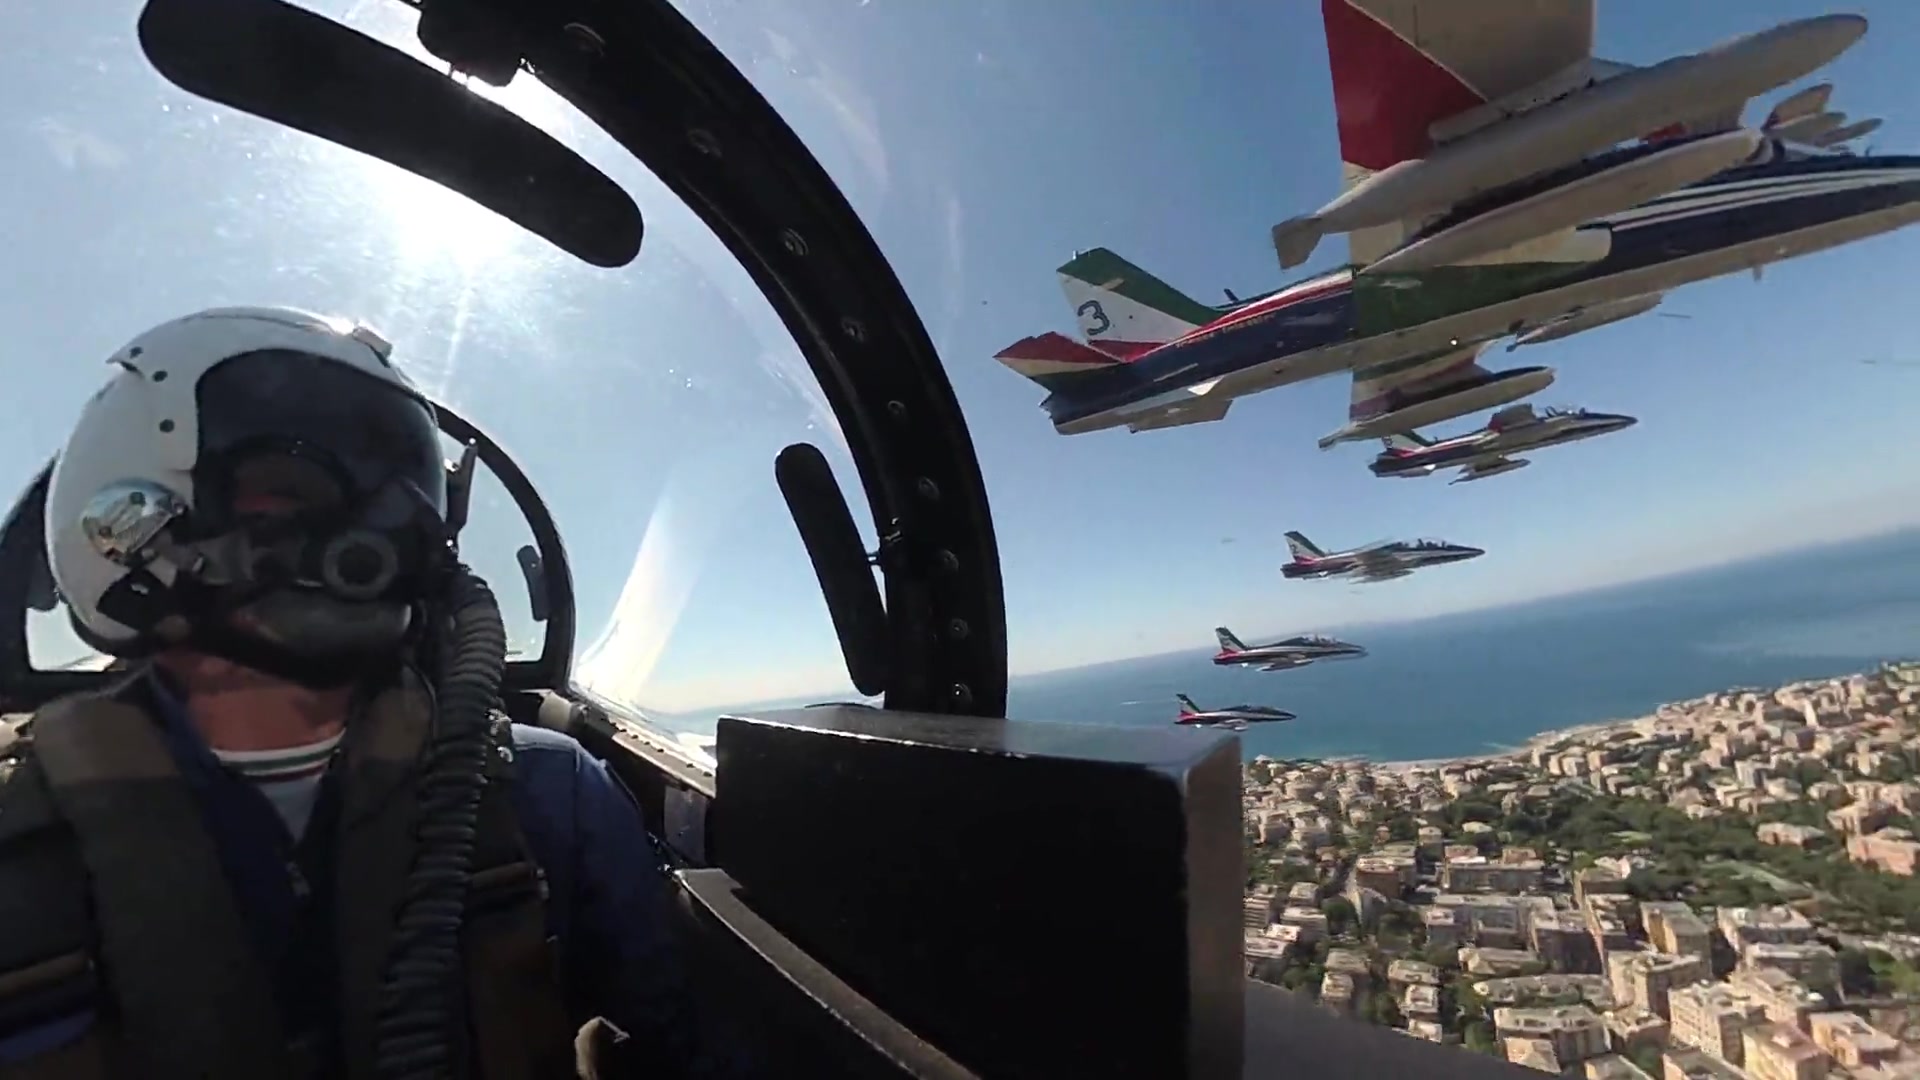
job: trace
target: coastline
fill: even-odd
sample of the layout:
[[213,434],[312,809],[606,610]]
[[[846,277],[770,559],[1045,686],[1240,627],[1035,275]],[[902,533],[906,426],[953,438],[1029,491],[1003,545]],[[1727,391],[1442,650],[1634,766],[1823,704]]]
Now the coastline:
[[[1644,716],[1589,722],[1543,731],[1531,736],[1518,746],[1496,748],[1486,752],[1420,759],[1370,762],[1376,768],[1394,772],[1427,771],[1472,765],[1526,759],[1536,749],[1660,722],[1663,716],[1677,709],[1756,689],[1751,687],[1732,687],[1690,699],[1661,703]],[[1873,667],[1831,679],[1796,681],[1765,690],[1771,694],[1786,689],[1840,681],[1897,669],[1911,669],[1920,665],[1920,660],[1894,659],[1883,661]],[[1346,760],[1364,760],[1356,756],[1347,756]]]
[[1516,746],[1497,747],[1483,752],[1413,760],[1374,761],[1375,767],[1395,771],[1428,770],[1468,764],[1512,760],[1528,757],[1534,749],[1574,739],[1630,728],[1637,724],[1653,718],[1654,713],[1644,717],[1591,722],[1539,732]]

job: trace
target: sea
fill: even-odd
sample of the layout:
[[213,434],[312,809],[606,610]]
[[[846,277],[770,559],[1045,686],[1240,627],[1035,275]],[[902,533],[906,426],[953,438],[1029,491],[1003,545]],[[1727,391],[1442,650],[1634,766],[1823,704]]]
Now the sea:
[[[1253,727],[1239,735],[1245,758],[1360,756],[1383,762],[1466,756],[1512,748],[1545,731],[1649,714],[1660,705],[1734,687],[1764,687],[1867,670],[1887,660],[1920,658],[1920,529],[1771,555],[1713,568],[1514,605],[1410,622],[1324,630],[1367,647],[1369,656],[1276,672],[1216,667],[1211,648],[1014,678],[1007,713],[1017,718],[1131,725],[1167,725],[1179,710],[1173,695],[1184,692],[1205,709],[1245,703],[1277,706],[1298,715],[1295,721]],[[1282,637],[1299,629],[1276,627]]]

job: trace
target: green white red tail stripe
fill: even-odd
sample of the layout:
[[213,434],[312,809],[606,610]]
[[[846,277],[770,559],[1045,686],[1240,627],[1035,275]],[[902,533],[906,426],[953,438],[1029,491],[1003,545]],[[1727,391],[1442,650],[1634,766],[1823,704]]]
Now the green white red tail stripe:
[[1104,247],[1079,254],[1057,269],[1060,284],[1089,348],[1124,361],[1181,337],[1218,316],[1220,311],[1196,301]]

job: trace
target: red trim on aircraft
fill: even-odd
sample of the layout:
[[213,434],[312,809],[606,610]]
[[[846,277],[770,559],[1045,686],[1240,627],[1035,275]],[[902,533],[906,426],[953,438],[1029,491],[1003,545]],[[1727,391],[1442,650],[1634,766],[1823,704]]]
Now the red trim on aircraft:
[[1352,283],[1351,276],[1341,273],[1322,279],[1310,280],[1291,287],[1259,301],[1249,303],[1203,326],[1189,332],[1168,345],[1179,344],[1226,329],[1237,324],[1269,315],[1289,307],[1350,287]]
[[1342,158],[1344,162],[1375,171],[1428,154],[1431,146],[1428,129],[1434,123],[1485,103],[1483,97],[1406,39],[1347,0],[1321,0]]
[[1642,141],[1646,143],[1654,143],[1681,138],[1689,132],[1684,122],[1675,122],[1643,136]]
[[1116,359],[1055,332],[1049,332],[1024,338],[996,353],[996,359],[1027,360],[1081,364],[1092,366],[1108,366],[1115,363]]

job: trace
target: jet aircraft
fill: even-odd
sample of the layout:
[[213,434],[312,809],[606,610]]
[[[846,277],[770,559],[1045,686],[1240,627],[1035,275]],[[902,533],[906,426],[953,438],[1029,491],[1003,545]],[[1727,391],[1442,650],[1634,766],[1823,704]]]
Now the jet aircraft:
[[1287,670],[1320,661],[1365,657],[1367,653],[1363,647],[1320,635],[1302,635],[1258,646],[1247,647],[1228,627],[1215,627],[1215,634],[1221,650],[1213,659],[1213,663],[1220,666],[1258,667],[1262,671]]
[[1349,264],[1247,300],[1202,304],[1103,247],[1078,255],[1058,269],[1083,340],[1052,332],[1026,337],[996,358],[1050,391],[1042,405],[1062,435],[1119,427],[1139,431],[1221,420],[1235,397],[1346,370],[1353,374],[1348,424],[1320,444],[1385,437],[1517,401],[1551,384],[1554,372],[1540,365],[1495,372],[1478,363],[1492,343],[1538,344],[1651,310],[1669,289],[1891,231],[1920,220],[1920,156],[1854,155],[1843,145],[1872,127],[1826,111],[1822,86],[1783,99],[1758,130],[1739,125],[1748,98],[1798,79],[1839,55],[1865,32],[1865,19],[1845,14],[1798,20],[1689,56],[1637,68],[1592,57],[1593,1],[1322,0],[1346,191],[1320,210],[1274,228],[1283,267],[1298,264],[1326,231],[1348,232]]
[[1182,710],[1173,722],[1179,726],[1222,728],[1235,731],[1244,731],[1250,724],[1289,721],[1296,718],[1295,714],[1273,707],[1243,704],[1210,710],[1200,709],[1186,694],[1176,694]]
[[1308,579],[1346,577],[1365,582],[1382,581],[1404,577],[1421,568],[1472,559],[1485,554],[1482,549],[1431,539],[1385,542],[1340,552],[1328,553],[1312,543],[1305,535],[1295,530],[1285,534],[1293,559],[1282,567],[1283,576],[1289,579]]
[[1633,417],[1579,410],[1549,408],[1538,414],[1524,402],[1496,412],[1483,429],[1440,441],[1429,440],[1416,432],[1385,437],[1385,449],[1369,466],[1376,477],[1424,477],[1439,469],[1459,466],[1461,470],[1449,484],[1473,481],[1525,467],[1530,460],[1508,456],[1515,453],[1549,447],[1622,430],[1638,422]]

